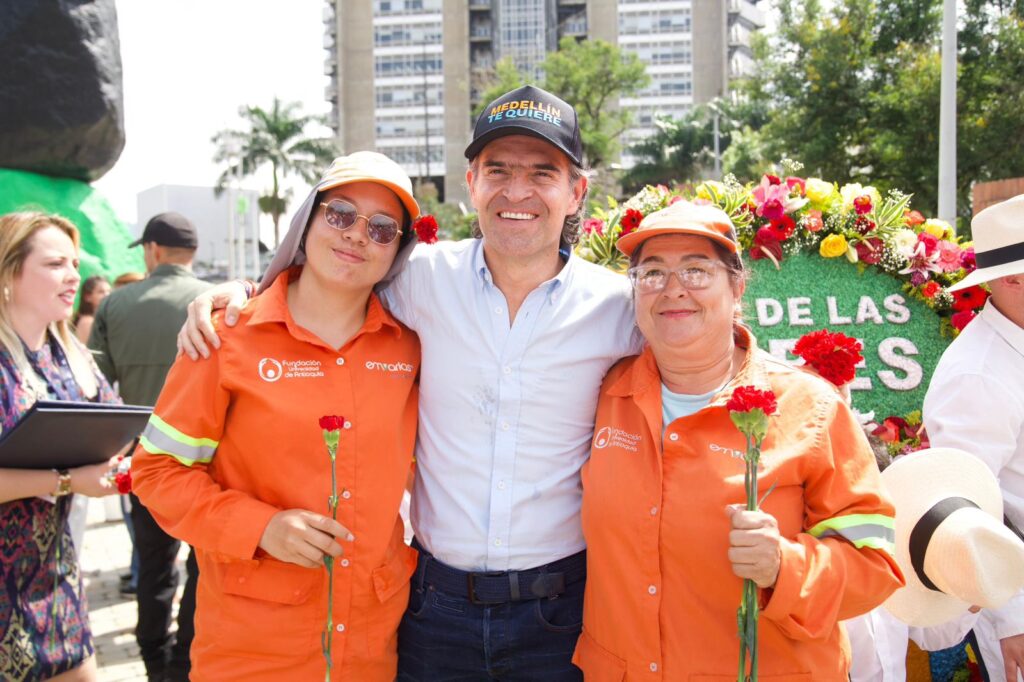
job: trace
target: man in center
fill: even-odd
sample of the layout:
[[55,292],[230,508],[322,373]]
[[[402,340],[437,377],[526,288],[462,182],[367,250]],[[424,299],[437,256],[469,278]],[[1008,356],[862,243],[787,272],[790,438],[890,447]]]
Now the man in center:
[[[419,555],[408,608],[399,631],[399,680],[482,679],[557,681],[583,679],[571,660],[581,628],[586,564],[580,517],[581,498],[580,470],[589,453],[600,386],[605,373],[620,357],[640,352],[642,339],[635,327],[629,281],[571,254],[578,237],[587,184],[578,120],[571,106],[543,90],[527,85],[495,99],[479,118],[465,156],[469,161],[466,179],[482,238],[416,247],[402,270],[382,293],[393,314],[420,335],[422,347],[417,471],[412,498],[412,519]],[[244,300],[243,286],[233,282],[198,300],[180,340],[189,353],[207,350],[202,337],[217,338],[208,323],[210,305],[228,303],[227,320],[230,324]],[[281,253],[264,276],[272,279],[288,254]]]

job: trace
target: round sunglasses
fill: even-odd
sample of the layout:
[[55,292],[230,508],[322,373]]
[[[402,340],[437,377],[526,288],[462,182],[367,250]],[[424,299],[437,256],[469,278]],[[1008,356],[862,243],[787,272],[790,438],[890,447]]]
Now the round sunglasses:
[[320,206],[324,208],[325,220],[330,227],[343,231],[352,227],[356,222],[358,218],[364,218],[367,223],[367,234],[372,241],[383,246],[391,244],[402,232],[397,221],[393,218],[382,214],[375,214],[369,217],[358,214],[357,209],[354,205],[346,201],[338,199],[333,199],[328,202],[321,202]]

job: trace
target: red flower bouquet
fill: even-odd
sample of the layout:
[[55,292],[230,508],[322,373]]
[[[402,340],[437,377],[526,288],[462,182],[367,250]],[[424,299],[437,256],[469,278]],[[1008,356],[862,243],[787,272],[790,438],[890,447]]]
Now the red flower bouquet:
[[808,333],[800,338],[794,346],[793,353],[801,358],[820,375],[837,386],[842,386],[855,378],[855,366],[863,360],[862,346],[860,342],[841,333],[834,333],[824,329]]

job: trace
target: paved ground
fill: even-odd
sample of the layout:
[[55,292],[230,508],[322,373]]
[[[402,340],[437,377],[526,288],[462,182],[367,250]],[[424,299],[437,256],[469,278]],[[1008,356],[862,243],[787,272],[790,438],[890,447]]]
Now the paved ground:
[[101,682],[146,682],[144,667],[139,657],[134,635],[137,607],[133,596],[124,596],[119,593],[119,575],[128,571],[131,547],[127,530],[121,520],[106,520],[117,515],[104,508],[102,502],[93,500],[90,505],[81,562],[90,608],[90,620],[95,642]]

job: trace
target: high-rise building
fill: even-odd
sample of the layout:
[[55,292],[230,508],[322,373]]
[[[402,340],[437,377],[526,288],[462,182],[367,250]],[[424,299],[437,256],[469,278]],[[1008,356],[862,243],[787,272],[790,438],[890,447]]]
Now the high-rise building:
[[[463,151],[471,135],[471,112],[498,60],[509,56],[521,71],[536,78],[540,64],[563,36],[604,39],[640,55],[653,81],[639,94],[616,104],[633,110],[635,126],[622,138],[624,146],[653,131],[656,116],[679,117],[693,105],[726,94],[730,79],[748,71],[751,62],[750,35],[764,24],[760,11],[752,0],[376,0],[327,0],[324,16],[325,26],[326,72],[332,81],[324,93],[332,105],[331,123],[343,152],[372,149],[392,156],[415,179],[431,179],[446,200],[465,200]],[[621,161],[628,167],[634,161],[626,150]]]

